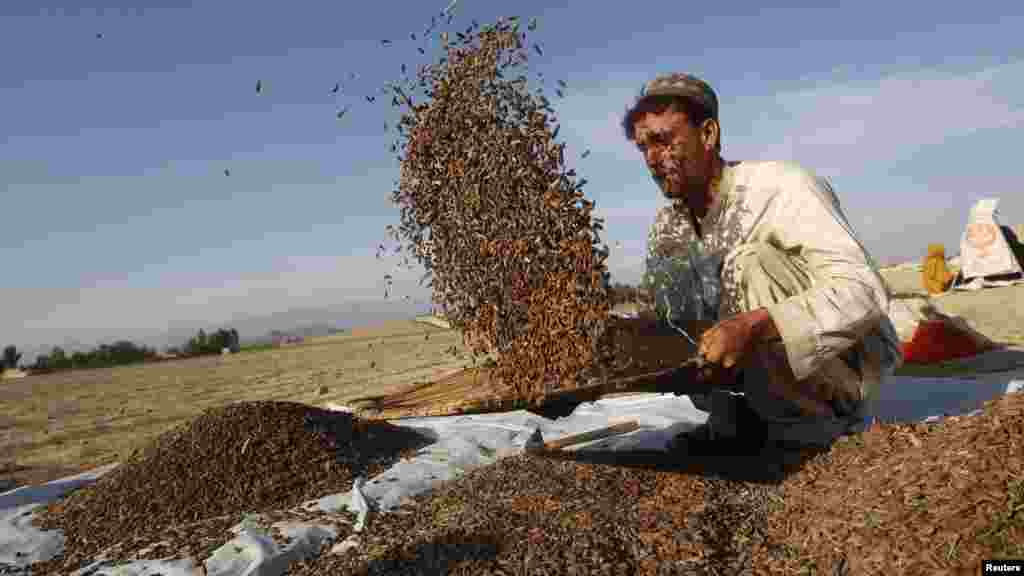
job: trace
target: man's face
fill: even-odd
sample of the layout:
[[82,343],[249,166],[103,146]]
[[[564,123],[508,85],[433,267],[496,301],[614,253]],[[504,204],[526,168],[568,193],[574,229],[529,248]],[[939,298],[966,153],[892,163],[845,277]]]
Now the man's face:
[[684,200],[692,207],[698,207],[705,203],[711,174],[710,150],[705,147],[699,128],[692,125],[684,112],[668,109],[659,113],[646,113],[639,115],[634,124],[634,140],[654,178],[667,198]]

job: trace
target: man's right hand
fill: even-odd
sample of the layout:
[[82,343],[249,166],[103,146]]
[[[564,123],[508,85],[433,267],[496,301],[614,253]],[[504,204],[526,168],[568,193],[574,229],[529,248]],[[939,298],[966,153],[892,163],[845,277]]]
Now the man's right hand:
[[682,367],[682,371],[667,381],[658,390],[663,393],[669,392],[675,395],[701,396],[710,394],[717,389],[734,389],[738,387],[739,370],[735,368],[727,369],[719,365],[705,363],[699,366],[691,361]]
[[718,388],[736,388],[740,370],[735,366],[730,368],[726,368],[720,364],[706,362],[696,370],[696,383],[701,386],[711,389]]

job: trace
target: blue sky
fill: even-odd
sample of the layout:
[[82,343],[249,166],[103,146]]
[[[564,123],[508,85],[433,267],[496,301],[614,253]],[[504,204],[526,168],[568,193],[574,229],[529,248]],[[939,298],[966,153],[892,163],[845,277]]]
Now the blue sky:
[[[382,125],[396,116],[388,103],[367,104],[363,97],[398,76],[400,64],[426,64],[409,38],[446,6],[445,2],[180,2],[87,4],[7,0],[0,5],[0,199],[0,342],[30,346],[119,335],[144,337],[161,332],[173,322],[212,326],[240,316],[382,298],[384,274],[394,273],[397,298],[426,299],[414,273],[395,270],[396,260],[375,260],[374,249],[399,216],[388,195],[398,170]],[[797,160],[832,180],[848,215],[870,250],[881,260],[920,258],[928,242],[942,242],[955,254],[968,208],[981,197],[999,196],[1003,222],[1024,222],[1024,181],[1019,170],[1024,103],[1024,6],[1019,2],[914,2],[778,3],[755,9],[743,3],[611,2],[492,2],[459,0],[453,29],[464,29],[472,18],[487,23],[502,15],[540,18],[535,37],[546,49],[530,66],[570,85],[566,99],[555,100],[571,165],[589,180],[586,192],[605,219],[612,275],[632,283],[640,276],[647,229],[660,200],[635,150],[620,136],[618,118],[643,81],[662,71],[690,71],[706,78],[719,92],[725,158]],[[352,110],[340,121],[334,113],[347,104]],[[341,80],[342,94],[328,93]]]

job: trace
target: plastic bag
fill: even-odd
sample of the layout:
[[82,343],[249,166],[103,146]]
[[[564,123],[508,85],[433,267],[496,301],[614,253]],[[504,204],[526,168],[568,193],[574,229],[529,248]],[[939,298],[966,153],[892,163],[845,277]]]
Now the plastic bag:
[[363,477],[359,476],[353,482],[351,503],[353,510],[357,515],[357,520],[353,529],[354,532],[360,532],[365,528],[370,511],[370,505],[362,491],[362,487],[365,481]]

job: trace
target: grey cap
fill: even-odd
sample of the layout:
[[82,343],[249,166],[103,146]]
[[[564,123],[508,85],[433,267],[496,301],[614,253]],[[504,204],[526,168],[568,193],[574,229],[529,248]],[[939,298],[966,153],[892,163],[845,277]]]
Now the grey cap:
[[708,83],[694,76],[683,73],[671,73],[658,76],[644,85],[640,95],[640,99],[650,96],[667,95],[682,96],[705,108],[713,119],[718,120],[718,100],[714,91]]

